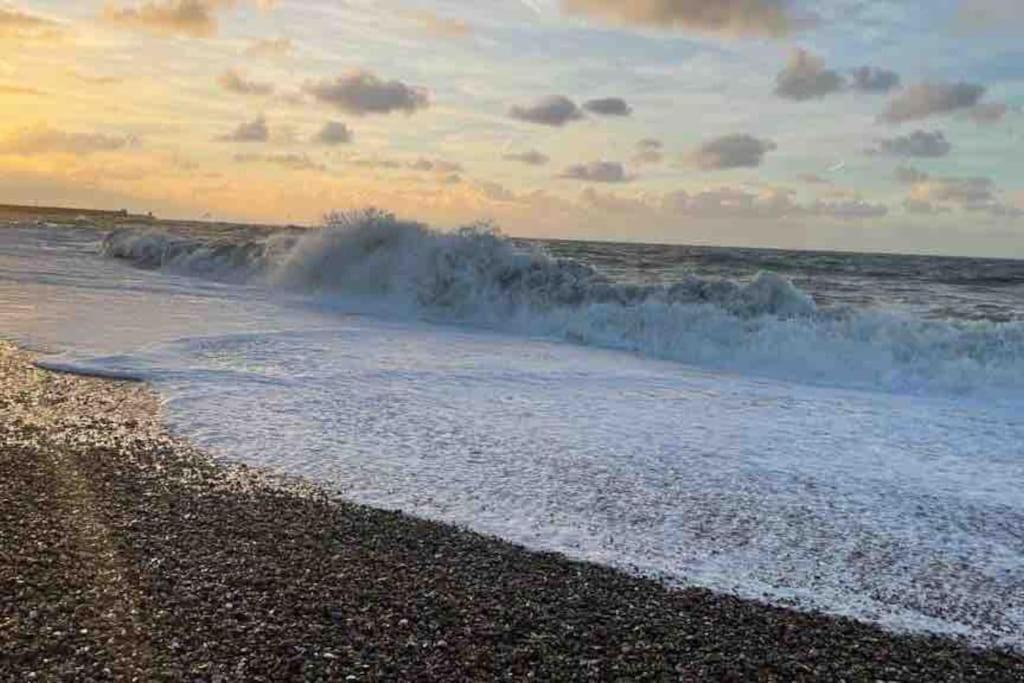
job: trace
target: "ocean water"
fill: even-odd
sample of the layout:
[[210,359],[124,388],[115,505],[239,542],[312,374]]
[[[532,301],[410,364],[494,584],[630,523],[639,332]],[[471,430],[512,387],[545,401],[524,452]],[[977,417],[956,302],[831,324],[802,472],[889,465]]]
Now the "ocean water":
[[149,379],[160,393],[171,429],[226,457],[318,479],[357,501],[467,526],[526,545],[749,597],[868,619],[891,628],[961,634],[980,644],[1024,644],[1024,262],[514,240],[479,229],[445,233],[379,216],[342,218],[319,231],[216,230],[203,226],[130,228],[113,232],[40,226],[0,229],[0,334],[42,351],[49,367]]

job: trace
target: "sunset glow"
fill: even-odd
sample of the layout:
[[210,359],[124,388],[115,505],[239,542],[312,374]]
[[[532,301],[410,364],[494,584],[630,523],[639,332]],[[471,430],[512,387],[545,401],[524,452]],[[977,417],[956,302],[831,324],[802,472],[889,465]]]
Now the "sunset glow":
[[1024,179],[1020,165],[1022,106],[1021,4],[1007,0],[940,0],[935,3],[731,1],[524,0],[517,2],[322,0],[39,0],[0,3],[0,201],[152,211],[160,216],[313,224],[328,210],[376,206],[445,227],[488,219],[512,235],[641,241],[1024,256]]

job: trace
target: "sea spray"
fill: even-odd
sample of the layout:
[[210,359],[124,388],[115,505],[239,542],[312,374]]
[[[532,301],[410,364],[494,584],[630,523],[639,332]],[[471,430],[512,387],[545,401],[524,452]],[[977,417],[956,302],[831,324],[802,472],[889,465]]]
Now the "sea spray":
[[513,240],[486,226],[470,226],[447,233],[376,211],[331,215],[322,229],[274,234],[247,241],[207,240],[151,230],[126,229],[112,232],[104,242],[105,254],[145,267],[234,282],[243,282],[307,294],[338,307],[385,315],[406,315],[438,321],[482,326],[512,333],[549,336],[722,370],[813,383],[910,392],[993,392],[1017,394],[1024,390],[1024,325],[1018,322],[925,320],[899,311],[848,307],[819,308],[811,296],[778,274],[763,271],[747,282],[689,275],[664,285],[616,283],[588,263],[550,256],[540,246]]

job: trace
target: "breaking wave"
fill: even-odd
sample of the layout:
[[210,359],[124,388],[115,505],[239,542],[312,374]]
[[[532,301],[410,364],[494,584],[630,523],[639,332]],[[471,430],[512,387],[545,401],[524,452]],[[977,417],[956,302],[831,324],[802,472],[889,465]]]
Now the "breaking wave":
[[485,227],[470,227],[451,232],[441,232],[379,212],[333,215],[322,230],[271,234],[245,242],[202,239],[151,230],[126,229],[113,232],[104,240],[103,253],[139,266],[228,281],[263,285],[314,295],[339,307],[485,326],[511,332],[548,336],[716,369],[805,382],[907,392],[1007,392],[1018,396],[1024,389],[1024,324],[928,320],[893,311],[854,308],[820,309],[809,295],[778,274],[763,272],[747,283],[690,276],[667,286],[616,283],[588,264],[550,257],[539,247],[517,243]]

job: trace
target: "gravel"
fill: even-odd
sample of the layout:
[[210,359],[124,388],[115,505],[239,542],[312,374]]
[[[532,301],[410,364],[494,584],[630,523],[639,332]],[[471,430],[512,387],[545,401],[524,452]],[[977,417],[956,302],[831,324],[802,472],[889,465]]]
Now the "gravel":
[[351,504],[311,484],[216,460],[167,434],[160,422],[158,401],[144,385],[62,375],[35,369],[28,355],[0,343],[0,680],[470,680],[487,679],[943,681],[1024,681],[1024,654],[971,648],[954,639],[892,634],[856,621],[777,608],[700,589],[670,589],[657,582],[523,548],[457,528]]

